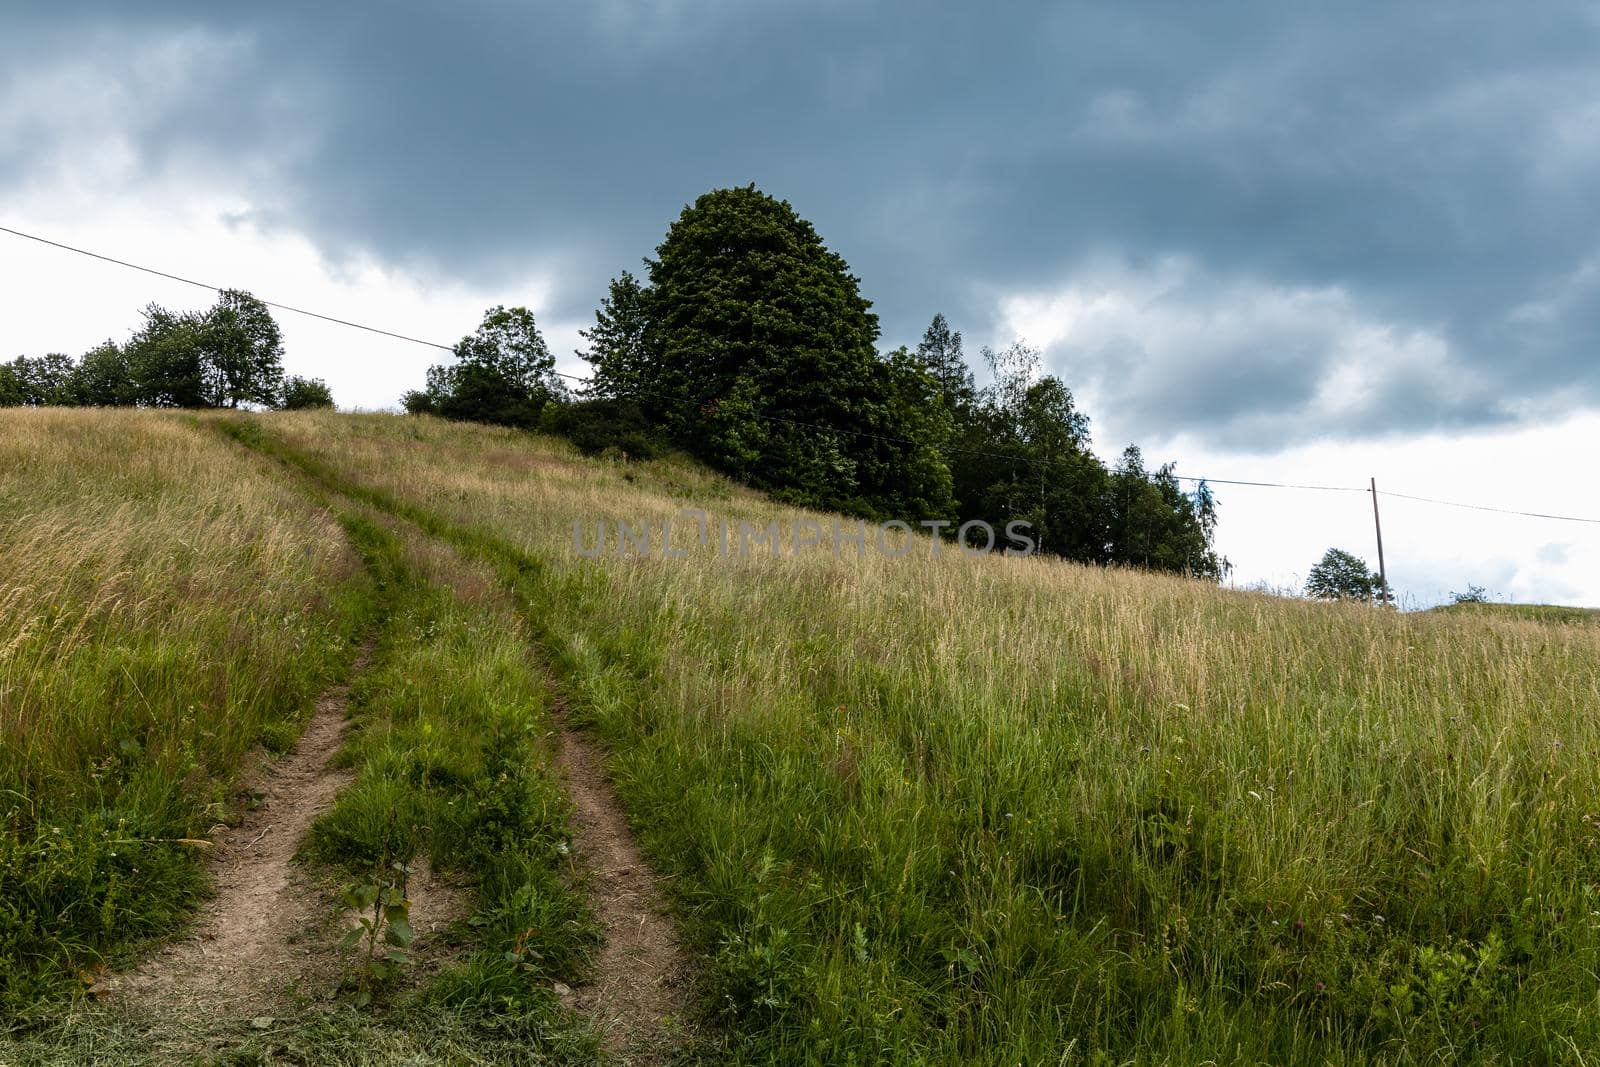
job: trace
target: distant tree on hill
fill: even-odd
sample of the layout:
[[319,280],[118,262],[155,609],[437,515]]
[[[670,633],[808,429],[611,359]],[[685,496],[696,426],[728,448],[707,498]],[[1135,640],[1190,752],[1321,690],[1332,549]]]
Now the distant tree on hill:
[[235,408],[247,404],[276,408],[280,402],[283,385],[281,333],[266,304],[244,291],[224,290],[211,308],[203,312],[174,312],[153,303],[144,310],[145,323],[119,352],[108,343],[87,354],[80,370],[87,395],[132,397],[132,402],[148,406],[192,408],[219,407]]
[[21,406],[24,402],[24,393],[22,383],[15,369],[11,363],[0,364],[0,407]]
[[1217,519],[1215,499],[1207,485],[1202,481],[1192,494],[1183,491],[1170,462],[1151,472],[1146,469],[1139,448],[1129,445],[1111,478],[1110,559],[1116,563],[1219,580],[1231,569],[1227,560],[1218,556],[1211,546]]
[[0,386],[0,401],[39,405],[200,407],[277,406],[282,386],[282,337],[266,305],[243,291],[226,290],[209,311],[177,313],[152,303],[143,311],[145,321],[124,346],[108,339],[76,361],[58,353],[38,359],[19,358],[11,363]]
[[609,293],[595,313],[596,323],[592,328],[580,332],[589,343],[588,351],[578,353],[592,365],[592,374],[584,393],[589,397],[638,402],[653,389],[656,366],[646,349],[649,321],[646,290],[631,272],[625,271],[610,283]]
[[36,358],[18,357],[5,366],[8,372],[0,386],[0,392],[11,395],[13,405],[36,406],[60,405],[70,402],[67,386],[74,367],[71,357],[57,352]]
[[961,332],[952,330],[942,313],[936,313],[915,352],[938,385],[943,399],[952,411],[969,408],[976,403],[977,393],[972,373],[965,359]]
[[158,407],[197,408],[207,406],[211,396],[207,389],[203,350],[201,316],[188,313],[175,313],[154,303],[144,309],[145,323],[131,338],[125,350],[140,404]]
[[1377,598],[1380,584],[1377,575],[1371,571],[1364,560],[1338,548],[1329,548],[1320,561],[1312,568],[1305,586],[1305,596],[1321,600],[1356,600],[1371,602]]
[[123,347],[109,339],[83,355],[69,377],[65,387],[65,393],[74,405],[111,407],[135,405],[140,399],[140,391],[128,353]]
[[406,394],[401,401],[408,412],[435,414],[446,418],[529,428],[536,427],[546,404],[563,399],[566,392],[555,372],[555,363],[531,313],[527,308],[491,307],[475,333],[460,340],[454,350],[455,363],[435,365],[428,370],[426,389]]
[[247,292],[224,289],[215,305],[196,321],[195,328],[201,351],[201,370],[207,406],[236,408],[243,402],[274,408],[280,401],[283,384],[281,331],[264,303]]
[[983,350],[992,378],[970,406],[958,407],[949,458],[962,520],[982,519],[996,526],[1015,519],[1030,523],[1041,550],[1086,563],[1119,564],[1219,580],[1231,565],[1212,548],[1217,516],[1214,496],[1203,482],[1193,493],[1184,493],[1170,464],[1151,473],[1137,447],[1127,449],[1113,472],[1092,452],[1088,416],[1078,409],[1070,389],[1056,376],[1038,376],[1043,359],[1037,350],[1020,341],[1001,351]]
[[285,380],[281,407],[285,410],[325,409],[335,407],[331,391],[325,381],[297,376],[290,376]]
[[1467,590],[1463,592],[1452,592],[1452,602],[1456,604],[1486,604],[1491,601],[1484,586],[1469,583]]

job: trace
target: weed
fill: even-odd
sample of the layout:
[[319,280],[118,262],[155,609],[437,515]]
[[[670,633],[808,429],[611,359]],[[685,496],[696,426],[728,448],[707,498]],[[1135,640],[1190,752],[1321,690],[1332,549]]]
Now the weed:
[[375,989],[393,980],[411,963],[409,952],[414,936],[410,921],[411,902],[407,895],[407,884],[412,871],[405,862],[395,861],[388,865],[388,876],[380,881],[347,887],[340,896],[344,904],[357,918],[357,924],[347,931],[340,946],[346,951],[363,948],[357,967],[354,1001],[357,1007],[365,1007],[372,1002]]

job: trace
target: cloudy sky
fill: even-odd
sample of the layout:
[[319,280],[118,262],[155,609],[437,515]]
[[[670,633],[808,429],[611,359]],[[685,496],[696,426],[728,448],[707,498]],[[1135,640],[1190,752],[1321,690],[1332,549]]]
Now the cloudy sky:
[[[570,354],[609,277],[648,256],[681,206],[709,188],[752,182],[792,203],[851,264],[882,320],[885,347],[914,342],[935,310],[964,331],[969,352],[1026,337],[1077,393],[1106,456],[1133,440],[1192,475],[1362,487],[1510,508],[1600,518],[1592,461],[1600,441],[1600,21],[1592,3],[1210,4],[964,4],[651,0],[257,5],[59,1],[0,12],[0,224],[406,333],[452,342],[493,302],[532,306],[555,349]],[[1524,518],[1384,498],[1389,572],[1407,599],[1426,605],[1473,581],[1508,599],[1600,604],[1600,525]],[[80,350],[131,330],[144,303],[204,304],[204,293],[0,235],[0,356]],[[1292,586],[1330,543],[1374,558],[1368,496],[1221,486],[1222,542],[1240,582]],[[289,370],[326,378],[344,406],[390,406],[436,356],[425,349],[285,315]]]

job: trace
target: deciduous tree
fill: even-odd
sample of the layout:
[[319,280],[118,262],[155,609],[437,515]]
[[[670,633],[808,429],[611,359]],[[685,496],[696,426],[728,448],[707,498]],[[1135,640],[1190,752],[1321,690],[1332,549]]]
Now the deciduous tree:
[[1305,596],[1323,600],[1356,600],[1368,602],[1374,600],[1379,584],[1378,576],[1372,572],[1364,560],[1344,550],[1329,548],[1321,559],[1311,570],[1305,586]]
[[88,406],[131,406],[139,401],[139,385],[135,378],[128,352],[112,340],[107,340],[83,355],[67,381],[66,390],[73,404]]
[[325,381],[297,376],[291,376],[285,380],[281,407],[285,410],[325,409],[335,407],[331,391]]
[[648,292],[632,273],[625,271],[610,283],[609,290],[595,314],[596,325],[581,332],[589,344],[587,351],[579,353],[593,368],[585,392],[589,397],[636,402],[655,390],[655,365],[646,346],[649,323]]
[[206,399],[210,406],[236,408],[242,403],[273,407],[280,403],[283,381],[281,332],[267,306],[249,293],[238,290],[224,290],[216,303],[196,324]]
[[455,363],[434,365],[428,372],[426,390],[406,394],[401,403],[412,413],[430,413],[453,419],[535,428],[546,404],[563,398],[566,393],[555,373],[555,363],[529,309],[498,306],[488,310],[478,329],[455,345]]

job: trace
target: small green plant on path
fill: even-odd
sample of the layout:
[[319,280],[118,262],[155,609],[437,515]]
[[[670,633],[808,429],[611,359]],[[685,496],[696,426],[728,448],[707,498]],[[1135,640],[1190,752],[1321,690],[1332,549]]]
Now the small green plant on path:
[[366,1007],[372,1002],[375,988],[396,978],[411,962],[409,950],[415,936],[410,923],[410,901],[407,895],[407,886],[412,869],[406,862],[394,861],[389,866],[390,877],[379,881],[347,887],[342,895],[343,904],[357,914],[357,924],[348,930],[342,941],[342,948],[348,951],[362,946],[365,950],[358,964],[354,1002],[359,1007]]

